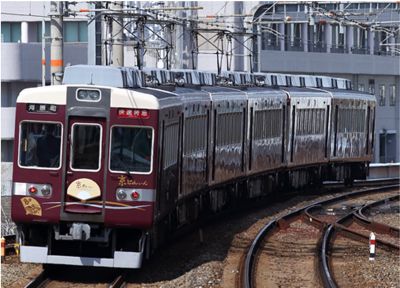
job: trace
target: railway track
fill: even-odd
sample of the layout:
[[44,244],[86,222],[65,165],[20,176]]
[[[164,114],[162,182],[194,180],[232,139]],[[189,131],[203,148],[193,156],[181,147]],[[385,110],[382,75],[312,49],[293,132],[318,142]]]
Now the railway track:
[[[321,277],[323,282],[324,287],[328,287],[333,288],[338,286],[332,275],[331,266],[329,263],[329,257],[331,245],[331,240],[334,236],[334,232],[343,234],[352,239],[368,243],[369,239],[369,231],[385,233],[394,237],[398,237],[399,228],[392,227],[385,224],[372,221],[363,216],[361,211],[366,207],[373,205],[377,205],[399,199],[399,195],[395,195],[374,202],[370,204],[368,204],[354,212],[347,213],[346,215],[337,219],[334,223],[330,223],[325,230],[321,245],[320,264]],[[385,249],[393,250],[398,252],[400,248],[399,246],[388,241],[377,238],[376,240],[379,246]],[[356,230],[359,230],[349,228],[353,222],[361,223],[361,225],[367,229],[365,234]],[[306,211],[307,216],[315,222],[319,221],[318,217],[313,216],[310,212],[313,206]],[[321,228],[325,223],[321,220],[320,224]]]
[[[51,272],[45,269],[41,273],[25,286],[25,288],[43,288],[49,286],[51,286],[52,283]],[[110,283],[109,285],[105,285],[105,287],[112,288],[122,288],[126,287],[127,284],[126,279],[126,274],[124,273],[120,273],[115,276],[115,277]],[[54,287],[58,285],[53,286]]]
[[48,276],[48,271],[44,270],[41,273],[25,286],[25,288],[41,288],[46,286],[50,281],[49,274]]
[[122,288],[126,287],[127,283],[126,282],[126,276],[123,272],[122,274],[119,274],[110,285],[109,288]]
[[[380,186],[389,185],[395,185],[399,183],[400,182],[400,178],[399,177],[395,177],[393,178],[372,179],[362,180],[354,180],[354,182],[350,186],[357,187]],[[337,188],[341,188],[347,186],[344,182],[340,181],[328,181],[323,183],[323,187],[329,189]]]
[[[331,285],[326,287],[339,287],[344,286],[351,281],[358,284],[359,287],[366,287],[375,286],[371,283],[381,282],[384,279],[391,278],[389,275],[393,272],[395,277],[388,281],[387,280],[377,286],[394,287],[398,287],[398,270],[389,267],[398,267],[399,259],[400,240],[399,235],[399,227],[389,226],[384,219],[397,219],[394,225],[398,225],[399,194],[374,202],[370,203],[360,208],[350,216],[344,218],[341,224],[356,232],[356,238],[351,234],[344,237],[339,225],[334,227],[332,241],[327,243],[329,272],[336,281]],[[371,231],[375,233],[376,241],[375,251],[377,251],[376,257],[372,257],[368,262],[369,249],[367,249],[368,237]],[[377,214],[383,214],[379,221],[375,221],[365,215],[373,209]],[[385,275],[383,279],[379,275]],[[344,233],[348,234],[345,229]],[[357,241],[353,240],[358,237]],[[352,271],[357,271],[357,273],[351,272]],[[396,279],[395,283],[392,279]]]
[[[309,232],[308,235],[314,234],[314,239],[309,239],[309,242],[303,244],[303,250],[299,248],[295,251],[294,244],[283,246],[296,252],[302,252],[304,257],[317,251],[323,267],[319,268],[321,275],[318,277],[322,283],[315,278],[312,283],[307,283],[311,287],[323,284],[328,287],[336,287],[334,286],[328,286],[334,282],[329,269],[327,254],[329,248],[328,244],[336,227],[340,228],[339,232],[349,234],[355,239],[364,238],[363,234],[359,235],[354,231],[348,228],[342,223],[347,222],[349,218],[353,219],[354,207],[335,215],[316,215],[315,212],[320,211],[323,206],[327,207],[331,204],[341,202],[347,202],[351,199],[379,192],[381,196],[383,191],[400,187],[398,184],[379,188],[365,189],[361,191],[348,193],[331,199],[313,203],[304,208],[294,211],[268,223],[263,227],[250,246],[241,268],[239,281],[242,287],[256,287],[256,275],[259,257],[265,251],[271,250],[271,243],[269,247],[265,245],[270,239],[279,238],[284,239],[285,235],[293,230],[290,223],[296,223],[297,220],[303,219],[303,224],[317,228],[325,233],[315,233]],[[273,271],[268,271],[264,264],[264,274],[259,277],[268,284],[268,279],[265,273],[273,273]],[[385,245],[390,247],[391,244],[380,240],[380,245]],[[306,229],[298,224],[294,227],[301,232],[301,229]],[[349,205],[356,204],[357,210],[364,204],[357,204],[356,202]],[[303,264],[308,261],[302,259]],[[304,248],[308,252],[304,254]],[[313,242],[314,248],[310,247]],[[391,247],[398,250],[398,247]],[[283,252],[278,250],[278,254]],[[270,256],[272,259],[275,255]]]

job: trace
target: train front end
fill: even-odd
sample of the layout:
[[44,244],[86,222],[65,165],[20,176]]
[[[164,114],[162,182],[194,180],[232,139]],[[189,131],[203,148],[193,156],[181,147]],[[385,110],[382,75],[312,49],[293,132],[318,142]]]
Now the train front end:
[[17,100],[13,179],[12,218],[17,225],[21,262],[130,268],[140,268],[146,240],[146,233],[153,225],[156,191],[156,170],[157,154],[154,148],[157,141],[158,103],[154,97],[132,90],[92,85],[62,85],[48,87],[27,89],[21,92]]

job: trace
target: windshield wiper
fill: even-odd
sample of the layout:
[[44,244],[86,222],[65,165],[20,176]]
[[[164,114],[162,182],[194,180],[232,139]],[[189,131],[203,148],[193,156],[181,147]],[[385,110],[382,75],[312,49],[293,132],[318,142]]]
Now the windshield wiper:
[[131,180],[134,180],[132,175],[130,171],[129,172],[129,167],[124,163],[121,157],[122,156],[118,156],[118,158],[123,167],[122,167],[128,176]]

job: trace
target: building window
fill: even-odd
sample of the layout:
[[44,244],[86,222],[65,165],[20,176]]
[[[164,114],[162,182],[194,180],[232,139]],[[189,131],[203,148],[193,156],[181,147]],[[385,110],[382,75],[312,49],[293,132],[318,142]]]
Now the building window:
[[369,79],[369,83],[368,88],[369,93],[374,94],[375,94],[375,83],[374,79]]
[[279,30],[278,24],[268,24],[263,28],[262,37],[262,50],[279,50],[280,48],[280,43],[279,34],[278,30]]
[[379,85],[379,105],[381,106],[385,106],[386,102],[385,95],[386,97],[385,92],[385,85]]
[[396,135],[397,134],[389,132],[384,129],[382,130],[384,131],[379,134],[379,162],[382,163],[392,163],[396,162]]
[[325,22],[320,21],[322,22],[311,26],[309,26],[308,36],[309,42],[310,43],[309,48],[310,52],[325,52]]
[[87,22],[64,22],[64,41],[67,42],[87,42],[88,40],[88,35]]
[[364,84],[358,84],[358,91],[364,92],[365,91],[365,87]]
[[[40,22],[35,23],[37,24],[37,42],[41,42],[42,40],[42,23]],[[45,22],[45,37],[50,37],[50,22]],[[50,39],[46,39],[46,41],[50,41]]]
[[21,40],[21,23],[19,22],[2,22],[1,25],[1,41],[4,42],[20,42]]
[[396,104],[396,85],[391,85],[389,91],[390,95],[389,96],[389,105],[391,106],[395,106]]
[[367,30],[355,27],[354,26],[353,33],[354,33],[353,36],[354,41],[352,49],[352,52],[356,54],[367,54],[368,52],[367,48],[368,38],[368,34]]

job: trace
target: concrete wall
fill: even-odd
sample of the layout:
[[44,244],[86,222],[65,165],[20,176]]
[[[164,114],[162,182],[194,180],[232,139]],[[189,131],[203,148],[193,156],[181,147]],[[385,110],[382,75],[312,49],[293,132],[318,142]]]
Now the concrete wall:
[[[42,67],[41,62],[41,43],[2,43],[1,52],[1,78],[2,82],[15,81],[34,81],[41,82],[41,71]],[[64,43],[64,61],[65,65],[83,64],[87,64],[87,43]],[[46,63],[50,63],[50,46],[46,45]],[[46,71],[47,81],[50,81],[50,66],[47,64]]]
[[301,52],[262,50],[260,55],[261,59],[261,71],[269,71],[291,73],[332,73],[386,75],[400,75],[399,57],[391,56],[360,55],[352,54],[330,53]]
[[10,140],[14,138],[14,133],[15,113],[15,108],[9,107],[7,108],[2,108],[1,113],[1,139],[4,140]]
[[400,163],[392,163],[388,164],[370,164],[370,172],[368,178],[369,179],[393,178],[400,177]]
[[12,163],[3,163],[5,162],[1,163],[1,196],[9,196],[11,195],[11,191],[12,171]]

